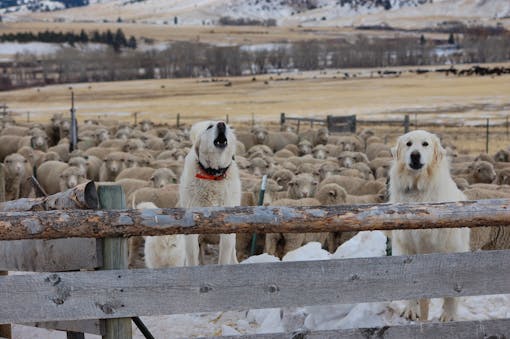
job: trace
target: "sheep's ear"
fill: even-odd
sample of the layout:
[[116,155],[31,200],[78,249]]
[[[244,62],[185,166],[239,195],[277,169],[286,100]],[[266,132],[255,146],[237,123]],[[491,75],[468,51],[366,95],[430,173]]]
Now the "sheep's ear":
[[316,186],[320,183],[318,181],[314,181],[311,183],[315,186]]
[[152,176],[148,179],[151,181],[154,181],[155,180],[154,176]]
[[334,190],[330,190],[328,193],[329,195],[336,198],[337,194],[338,193]]

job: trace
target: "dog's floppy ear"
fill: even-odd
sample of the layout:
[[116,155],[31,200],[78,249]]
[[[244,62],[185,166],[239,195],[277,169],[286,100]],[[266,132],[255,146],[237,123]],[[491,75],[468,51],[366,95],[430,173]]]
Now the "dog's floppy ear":
[[442,146],[438,137],[434,135],[433,138],[433,161],[437,164],[441,162],[445,156],[446,155],[446,151]]
[[392,147],[391,149],[391,153],[393,157],[395,160],[399,160],[400,157],[402,140],[403,139],[399,138],[398,137],[396,146]]

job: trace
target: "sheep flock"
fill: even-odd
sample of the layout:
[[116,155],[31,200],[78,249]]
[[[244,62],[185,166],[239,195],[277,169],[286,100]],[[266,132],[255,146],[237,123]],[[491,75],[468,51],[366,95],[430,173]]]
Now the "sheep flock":
[[[188,127],[176,128],[143,120],[135,126],[128,123],[88,120],[80,124],[77,149],[70,152],[70,120],[56,113],[48,123],[17,123],[7,116],[2,119],[0,135],[0,160],[4,164],[5,190],[6,200],[36,196],[29,179],[34,174],[47,194],[52,194],[69,189],[87,180],[98,182],[115,182],[122,186],[129,208],[141,202],[152,202],[160,208],[174,208],[179,198],[179,182],[185,157],[191,146]],[[264,126],[255,125],[248,128],[237,129],[236,161],[240,169],[243,193],[242,206],[257,205],[262,177],[267,174],[268,178],[263,204],[278,206],[314,206],[323,205],[383,203],[387,201],[388,172],[392,162],[391,149],[385,137],[367,128],[358,133],[332,134],[324,127],[308,130],[298,134],[290,127],[283,126],[282,130],[274,130]],[[459,154],[450,138],[443,134],[441,143],[448,151],[452,175],[458,187],[471,199],[510,198],[510,148],[499,150],[495,155],[483,154],[473,155]],[[320,242],[325,249],[333,253],[337,247],[354,236],[353,232],[280,234],[257,235],[256,254],[267,253],[282,258],[286,253],[312,241]],[[510,227],[474,228],[471,238],[471,250],[510,249]],[[130,267],[143,267],[143,237],[130,238]],[[219,238],[212,236],[205,236],[200,238],[202,263],[215,254],[215,245]],[[251,234],[237,234],[237,254],[240,261],[250,256]]]

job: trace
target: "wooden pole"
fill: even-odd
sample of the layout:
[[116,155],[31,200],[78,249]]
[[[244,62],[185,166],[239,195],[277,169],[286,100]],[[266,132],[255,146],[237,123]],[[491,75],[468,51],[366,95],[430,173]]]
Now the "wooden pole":
[[509,123],[509,117],[507,114],[506,119],[506,136],[508,140],[510,136]]
[[[5,200],[5,184],[4,169],[4,165],[0,163],[0,202],[4,202]],[[12,335],[11,330],[11,325],[9,324],[0,324],[0,337],[7,338],[11,339]],[[6,276],[8,275],[8,271],[0,271],[0,276]]]
[[74,91],[72,91],[71,94],[71,107],[70,111],[71,115],[71,122],[70,139],[71,137],[70,144],[70,151],[74,151],[77,147],[78,137],[78,128],[77,124],[76,113],[74,105]]
[[52,239],[72,237],[105,238],[111,237],[152,236],[179,234],[278,233],[288,233],[385,230],[471,227],[508,226],[510,218],[510,199],[497,199],[446,203],[350,205],[307,207],[259,206],[195,208],[191,209],[120,210],[87,210],[0,212],[0,240],[41,239]]
[[[128,269],[128,242],[127,238],[104,238],[103,252],[104,264],[102,269],[107,270]],[[103,210],[117,210],[126,208],[125,195],[120,185],[111,185],[107,186],[99,186],[98,190],[98,194],[100,206]],[[131,318],[119,318],[115,319],[106,320],[106,333],[103,339],[128,339],[132,338]]]
[[486,141],[485,150],[488,155],[489,151],[489,118],[487,118],[486,121]]
[[409,131],[410,119],[408,114],[406,114],[404,118],[404,133],[408,133]]
[[176,128],[179,128],[180,124],[180,113],[178,113],[176,119]]

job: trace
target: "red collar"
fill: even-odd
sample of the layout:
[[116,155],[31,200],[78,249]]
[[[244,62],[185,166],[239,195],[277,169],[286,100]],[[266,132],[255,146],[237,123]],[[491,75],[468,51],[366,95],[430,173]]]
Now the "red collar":
[[210,168],[206,168],[198,161],[199,172],[195,175],[196,178],[206,180],[216,181],[220,181],[226,178],[226,173],[230,166],[218,170]]

